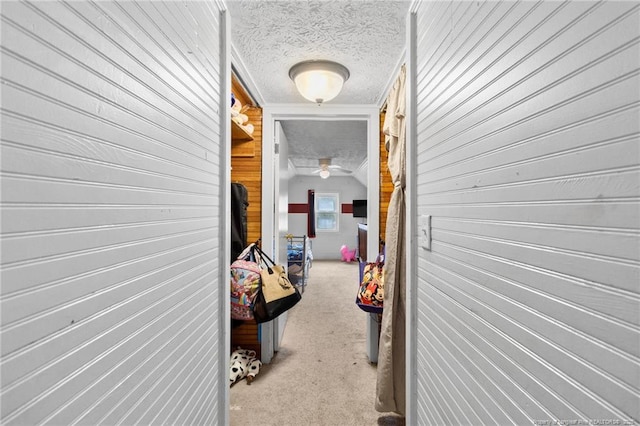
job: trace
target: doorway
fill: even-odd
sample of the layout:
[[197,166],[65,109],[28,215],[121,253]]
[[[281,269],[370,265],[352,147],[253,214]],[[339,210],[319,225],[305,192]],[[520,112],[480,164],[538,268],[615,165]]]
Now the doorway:
[[[280,211],[283,207],[280,202],[281,178],[280,167],[275,164],[281,164],[279,155],[281,151],[277,137],[282,122],[286,123],[299,120],[325,122],[358,121],[366,124],[366,150],[369,166],[366,173],[368,209],[367,215],[370,226],[369,231],[373,235],[379,235],[379,213],[378,208],[380,196],[378,191],[379,181],[378,165],[379,161],[379,112],[377,107],[318,106],[314,105],[297,106],[295,108],[288,106],[264,106],[263,115],[262,198],[262,241],[271,243],[263,245],[268,254],[280,259],[281,255],[280,242],[283,238],[278,234],[282,229],[280,222],[284,216]],[[274,321],[262,325],[262,362],[270,362],[278,345],[284,324]],[[370,239],[367,253],[376,253],[378,249],[376,239]],[[280,206],[277,212],[274,206]]]

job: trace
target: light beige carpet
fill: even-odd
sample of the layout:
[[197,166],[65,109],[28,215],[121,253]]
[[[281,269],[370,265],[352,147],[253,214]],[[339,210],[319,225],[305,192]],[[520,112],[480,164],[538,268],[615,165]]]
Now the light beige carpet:
[[404,425],[404,419],[390,413],[377,413],[374,408],[376,381],[376,366],[368,361],[366,353],[366,318],[368,314],[358,308],[354,302],[358,284],[358,264],[335,261],[314,261],[302,300],[288,312],[288,319],[280,349],[270,364],[263,365],[260,372],[250,386],[243,380],[232,386],[230,393],[230,426],[251,425],[277,426],[320,425],[334,426],[351,425]]

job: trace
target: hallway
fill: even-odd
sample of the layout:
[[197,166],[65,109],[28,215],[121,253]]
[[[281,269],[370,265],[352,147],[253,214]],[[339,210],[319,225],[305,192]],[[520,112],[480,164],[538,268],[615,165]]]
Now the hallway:
[[287,425],[404,425],[403,419],[388,413],[377,413],[374,408],[376,377],[376,367],[368,361],[366,353],[366,313],[360,310],[354,303],[358,279],[358,264],[333,261],[314,261],[309,277],[309,281],[301,302],[289,312],[289,316],[280,349],[270,364],[263,365],[260,372],[251,385],[247,385],[245,380],[234,385],[230,392],[230,425],[235,426],[253,424],[282,426]]
[[[337,42],[324,44],[283,30],[285,11],[299,12],[297,1],[207,1],[2,2],[1,220],[0,299],[0,422],[4,425],[125,425],[384,424],[389,419],[374,411],[375,367],[369,364],[364,350],[365,314],[354,305],[357,265],[315,263],[304,300],[293,309],[280,351],[250,387],[240,382],[230,392],[225,379],[229,366],[229,186],[243,170],[251,194],[247,241],[281,242],[273,207],[287,204],[271,190],[276,181],[273,156],[286,157],[273,140],[275,122],[333,110],[369,123],[367,133],[377,139],[385,88],[360,100],[351,94],[358,80],[369,83],[376,63],[407,64],[406,153],[407,268],[406,305],[407,425],[640,424],[640,2],[411,1],[399,49],[364,48],[354,41],[343,52]],[[334,104],[292,103],[298,95],[287,70],[306,58],[327,56],[350,69],[349,82]],[[351,18],[369,19],[360,9],[365,3],[384,19],[376,5],[390,2],[353,2],[344,9],[339,0],[310,2],[319,19],[300,16],[301,33],[326,35],[324,22],[360,41],[363,30],[401,29],[386,18],[384,27],[352,24]],[[246,81],[265,76],[262,117],[254,122],[253,142],[233,142],[229,100],[234,69]],[[230,8],[245,5],[261,18],[276,17],[269,34],[280,36],[275,54],[259,48],[260,35],[244,39],[257,55],[239,53],[231,29],[246,35]],[[375,180],[367,180],[369,244],[377,240],[382,195]],[[309,196],[346,177],[298,188],[300,216],[315,212]],[[372,67],[348,51],[371,52]],[[376,161],[369,155],[368,177],[378,176]],[[246,164],[230,164],[233,148]],[[252,57],[259,65],[252,74],[244,66]],[[292,62],[269,72],[276,58]],[[341,205],[366,196],[339,197]],[[378,143],[366,147],[379,157]],[[298,44],[298,54],[284,48]]]

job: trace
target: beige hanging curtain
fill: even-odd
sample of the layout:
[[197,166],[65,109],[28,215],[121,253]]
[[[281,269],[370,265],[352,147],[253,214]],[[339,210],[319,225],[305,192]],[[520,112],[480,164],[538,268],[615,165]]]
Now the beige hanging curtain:
[[380,412],[395,412],[405,416],[405,297],[406,293],[405,226],[405,195],[406,153],[405,130],[406,95],[405,88],[406,70],[403,64],[399,75],[387,99],[387,110],[383,126],[388,157],[388,166],[394,186],[389,205],[386,225],[384,279],[385,289],[377,371],[376,410]]

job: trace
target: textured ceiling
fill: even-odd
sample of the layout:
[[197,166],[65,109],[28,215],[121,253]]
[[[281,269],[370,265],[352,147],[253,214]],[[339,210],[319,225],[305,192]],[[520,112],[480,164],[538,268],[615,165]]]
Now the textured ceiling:
[[[289,159],[295,167],[298,174],[308,174],[319,168],[319,158],[331,158],[331,165],[340,166],[348,170],[354,170],[360,166],[366,156],[367,125],[366,121],[327,121],[305,120],[288,120],[281,123],[289,144]],[[341,173],[337,170],[336,175]]]
[[330,102],[337,104],[377,104],[385,96],[384,92],[404,51],[405,39],[405,23],[410,1],[368,0],[287,1],[227,0],[232,26],[231,31],[233,45],[255,83],[256,89],[265,103],[298,103],[309,102],[296,92],[293,82],[288,77],[289,68],[298,62],[315,59],[326,59],[341,63],[349,69],[350,77],[344,86],[342,93]]
[[[330,104],[380,105],[385,97],[405,51],[405,21],[411,1],[373,0],[327,0],[317,1],[295,0],[226,0],[231,19],[231,32],[236,68],[241,71],[240,78],[246,82],[249,90],[260,104],[310,104],[296,90],[288,75],[289,69],[298,62],[316,59],[325,59],[341,63],[350,70],[350,78],[345,83],[342,91]],[[283,122],[283,129],[290,146],[290,159],[299,174],[310,174],[318,164],[318,158],[331,157],[332,163],[354,170],[366,163],[366,122],[348,121],[333,121],[295,120]]]

